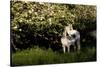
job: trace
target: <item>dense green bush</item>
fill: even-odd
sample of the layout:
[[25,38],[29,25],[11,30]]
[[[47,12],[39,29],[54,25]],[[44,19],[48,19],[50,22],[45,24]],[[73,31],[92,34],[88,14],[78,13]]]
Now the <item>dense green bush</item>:
[[[81,33],[84,34],[86,32],[91,30],[95,30],[96,28],[96,8],[95,6],[87,5],[89,6],[84,5],[66,4],[47,3],[31,2],[15,1],[11,1],[11,36],[13,43],[10,43],[16,45],[17,48],[21,48],[21,49],[34,46],[34,45],[45,46],[46,48],[50,47],[50,45],[60,44],[60,37],[61,37],[64,26],[65,26],[70,23],[73,24],[74,28],[84,33]],[[60,46],[56,47],[59,48],[59,47]]]

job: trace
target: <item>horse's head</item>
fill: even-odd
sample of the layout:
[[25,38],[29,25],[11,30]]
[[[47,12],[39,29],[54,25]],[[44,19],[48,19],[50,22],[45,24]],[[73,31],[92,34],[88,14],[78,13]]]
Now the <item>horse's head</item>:
[[67,24],[69,25],[64,27],[66,28],[64,29],[69,36],[71,36],[70,33],[73,29],[72,24]]

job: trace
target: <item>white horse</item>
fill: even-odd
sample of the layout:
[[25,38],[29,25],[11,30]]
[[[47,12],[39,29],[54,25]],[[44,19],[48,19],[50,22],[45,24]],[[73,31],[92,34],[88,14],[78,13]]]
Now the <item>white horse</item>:
[[[63,35],[61,39],[61,41],[64,53],[65,53],[66,48],[65,50],[66,46],[68,50],[69,53],[70,51],[70,46],[73,45],[75,50],[76,48],[75,41],[76,43],[79,51],[80,49],[80,34],[77,30],[73,30],[73,29],[72,25],[68,25],[70,26],[66,26],[64,29]],[[68,35],[66,35],[67,32]]]
[[69,39],[69,38],[68,34],[67,36],[64,36],[64,33],[61,39],[61,41],[64,53],[65,53],[66,49],[66,46],[68,50],[66,51],[70,52],[70,46],[73,45],[74,47],[75,48],[76,48],[75,43],[75,39]]
[[79,51],[80,49],[80,33],[76,30],[73,29],[72,24],[70,24],[64,28],[66,28],[66,31],[69,36],[74,38],[78,48]]

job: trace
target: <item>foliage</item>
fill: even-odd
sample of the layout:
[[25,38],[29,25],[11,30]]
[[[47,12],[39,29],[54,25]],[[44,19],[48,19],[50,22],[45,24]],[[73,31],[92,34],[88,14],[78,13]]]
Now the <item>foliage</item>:
[[[15,1],[11,1],[11,37],[14,45],[16,45],[16,47],[21,49],[31,47],[35,45],[43,46],[47,47],[46,48],[50,47],[55,44],[60,44],[60,38],[62,34],[62,32],[65,26],[70,23],[73,24],[74,28],[82,32],[82,36],[86,31],[95,30],[96,28],[96,7],[94,6],[88,5],[82,5],[68,4],[64,4],[48,3],[31,2]],[[32,45],[33,43],[34,45]],[[59,49],[59,46],[58,47]]]

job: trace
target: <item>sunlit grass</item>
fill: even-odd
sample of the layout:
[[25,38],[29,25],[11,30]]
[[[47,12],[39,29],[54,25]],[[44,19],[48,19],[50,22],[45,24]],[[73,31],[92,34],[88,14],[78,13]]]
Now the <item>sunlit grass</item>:
[[53,52],[55,51],[52,51],[52,49],[45,50],[40,48],[29,48],[31,49],[22,50],[24,51],[19,51],[15,53],[12,54],[12,65],[33,65],[46,64],[50,64],[65,63],[80,62],[92,61],[96,61],[96,49],[94,48],[88,48],[87,50],[87,48],[83,50],[69,53],[66,52],[65,54],[57,52],[58,51]]

